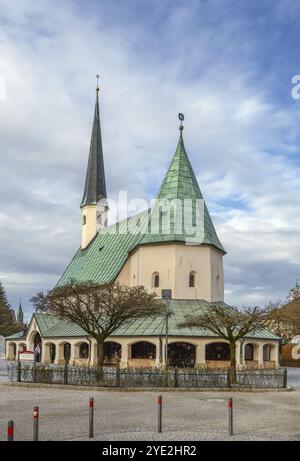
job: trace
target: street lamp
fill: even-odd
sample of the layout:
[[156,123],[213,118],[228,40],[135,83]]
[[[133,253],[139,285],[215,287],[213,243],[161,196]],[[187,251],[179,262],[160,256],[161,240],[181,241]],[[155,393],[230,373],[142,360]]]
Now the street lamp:
[[161,291],[161,295],[163,299],[166,299],[165,318],[165,361],[166,369],[168,366],[168,318],[170,315],[170,302],[172,295],[172,290],[170,289],[164,289]]

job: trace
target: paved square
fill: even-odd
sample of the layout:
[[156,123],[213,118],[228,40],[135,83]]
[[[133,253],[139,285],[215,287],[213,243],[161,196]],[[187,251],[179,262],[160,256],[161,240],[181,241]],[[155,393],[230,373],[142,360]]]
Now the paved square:
[[[108,441],[117,440],[228,440],[228,424],[227,399],[231,394],[224,392],[163,392],[163,434],[157,434],[157,392],[92,391],[80,390],[13,387],[1,383],[0,388],[1,415],[0,420],[0,439],[5,441],[7,421],[12,418],[15,422],[15,440],[32,440],[32,412],[35,405],[40,406],[40,440],[86,440],[88,433],[88,397],[95,397],[95,439]],[[234,403],[234,423],[235,433],[234,440],[300,440],[300,390],[291,392],[233,393]]]

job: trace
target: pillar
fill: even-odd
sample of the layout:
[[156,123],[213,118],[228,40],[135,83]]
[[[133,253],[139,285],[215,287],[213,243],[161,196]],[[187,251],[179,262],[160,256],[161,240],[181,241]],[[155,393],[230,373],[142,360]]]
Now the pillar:
[[123,368],[127,368],[128,364],[129,352],[129,348],[130,346],[126,343],[122,343],[121,346],[121,356],[120,367]]
[[201,342],[199,342],[199,343],[196,347],[196,366],[199,365],[204,365],[206,364],[205,355],[205,344]]
[[263,352],[263,344],[259,344],[258,349],[258,366],[260,367],[264,367]]

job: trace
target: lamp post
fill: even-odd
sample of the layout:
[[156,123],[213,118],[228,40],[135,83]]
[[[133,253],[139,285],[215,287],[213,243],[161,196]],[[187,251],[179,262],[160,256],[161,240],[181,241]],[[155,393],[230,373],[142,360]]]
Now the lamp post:
[[168,318],[170,314],[170,308],[169,310],[170,305],[170,301],[172,296],[172,292],[171,289],[162,289],[161,294],[163,299],[166,299],[165,318],[165,361],[166,369],[168,366]]

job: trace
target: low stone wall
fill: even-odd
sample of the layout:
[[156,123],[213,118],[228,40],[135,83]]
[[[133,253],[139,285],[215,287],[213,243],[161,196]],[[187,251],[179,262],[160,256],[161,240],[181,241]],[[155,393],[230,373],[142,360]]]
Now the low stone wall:
[[259,364],[257,360],[247,360],[246,362],[245,360],[245,365],[246,369],[257,369],[259,368]]
[[230,367],[230,361],[223,361],[219,360],[221,361],[206,361],[206,364],[205,364],[208,369],[214,369],[218,370],[218,369],[222,370],[226,369]]
[[150,368],[155,367],[155,359],[129,359],[128,362],[128,367],[133,368]]
[[276,367],[276,362],[274,361],[264,361],[264,368],[267,369],[275,369]]

